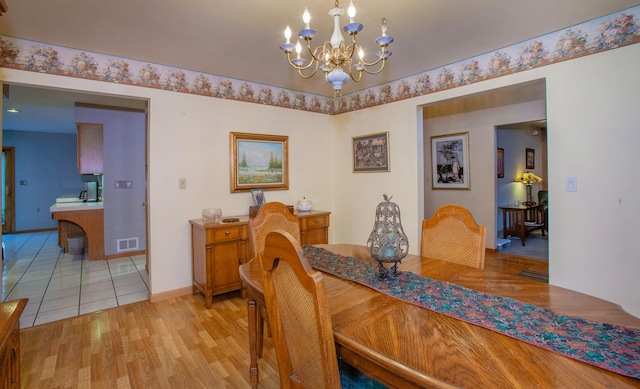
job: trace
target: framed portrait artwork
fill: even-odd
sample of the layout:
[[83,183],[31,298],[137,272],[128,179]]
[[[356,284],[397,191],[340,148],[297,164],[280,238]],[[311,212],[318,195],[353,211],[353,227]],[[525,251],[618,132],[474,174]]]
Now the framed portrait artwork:
[[389,141],[388,132],[377,133],[354,137],[352,138],[353,158],[353,172],[390,172],[389,159]]
[[259,207],[265,204],[266,200],[262,189],[252,189],[251,192],[254,205],[255,206]]
[[255,134],[231,132],[230,137],[231,146],[230,161],[231,192],[247,192],[254,189],[267,190],[289,190],[288,165],[288,136]]
[[535,151],[536,150],[527,148],[526,151],[526,169],[534,169],[535,167]]
[[432,177],[432,189],[470,189],[470,178],[469,145],[468,132],[461,133],[431,137]]
[[497,173],[497,178],[504,178],[504,149],[502,148],[497,148],[497,152],[496,159],[497,165],[496,169]]

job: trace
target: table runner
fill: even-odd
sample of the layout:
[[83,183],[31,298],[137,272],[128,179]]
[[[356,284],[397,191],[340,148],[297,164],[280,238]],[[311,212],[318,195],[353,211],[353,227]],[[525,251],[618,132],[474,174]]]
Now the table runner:
[[539,307],[510,298],[497,296],[463,287],[446,281],[439,281],[420,276],[410,272],[403,271],[393,277],[379,280],[377,265],[350,257],[346,257],[321,248],[305,245],[304,250],[306,256],[313,268],[366,286],[385,294],[448,316],[465,321],[568,357],[633,378],[640,379],[640,329],[636,329],[593,321],[581,318],[557,314],[547,309]]

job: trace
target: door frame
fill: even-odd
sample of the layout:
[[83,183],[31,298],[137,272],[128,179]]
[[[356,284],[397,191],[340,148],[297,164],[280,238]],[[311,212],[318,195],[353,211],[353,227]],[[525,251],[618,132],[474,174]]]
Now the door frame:
[[10,234],[15,232],[15,195],[14,197],[15,189],[15,147],[7,147],[3,146],[2,151],[5,156],[6,165],[4,168],[6,175],[4,182],[5,182],[5,195],[2,201],[6,200],[5,209],[5,221],[2,226],[2,234]]

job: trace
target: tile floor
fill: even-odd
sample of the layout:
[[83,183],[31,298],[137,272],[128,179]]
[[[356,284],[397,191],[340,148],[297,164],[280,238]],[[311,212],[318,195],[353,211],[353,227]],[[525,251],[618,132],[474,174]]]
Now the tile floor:
[[57,244],[57,231],[3,235],[2,240],[5,247],[5,258],[2,265],[2,301],[28,297],[29,301],[20,319],[21,329],[37,325],[148,299],[148,275],[145,267],[146,255],[140,255],[107,260],[89,261],[85,255],[66,254]]

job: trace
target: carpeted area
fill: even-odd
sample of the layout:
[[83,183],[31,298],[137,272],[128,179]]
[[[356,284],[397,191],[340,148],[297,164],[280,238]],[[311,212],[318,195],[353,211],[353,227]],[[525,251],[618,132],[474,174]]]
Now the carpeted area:
[[[525,246],[522,246],[520,238],[512,236],[510,239],[511,243],[510,247],[504,248],[501,252],[519,256],[548,260],[549,259],[548,252],[548,242],[549,236],[546,232],[544,237],[542,236],[540,231],[534,231],[525,239]],[[498,236],[502,238],[502,231],[498,231]]]

